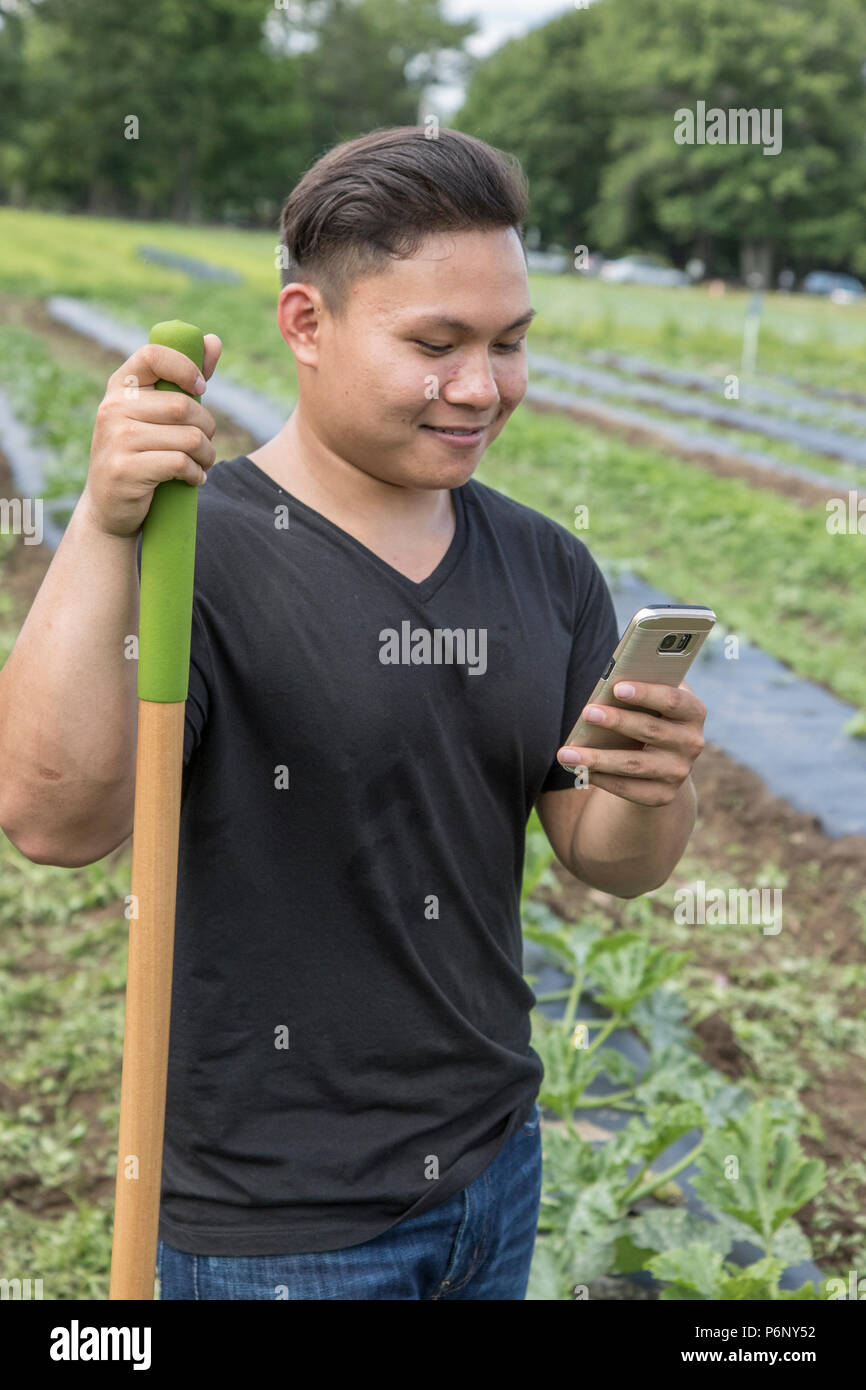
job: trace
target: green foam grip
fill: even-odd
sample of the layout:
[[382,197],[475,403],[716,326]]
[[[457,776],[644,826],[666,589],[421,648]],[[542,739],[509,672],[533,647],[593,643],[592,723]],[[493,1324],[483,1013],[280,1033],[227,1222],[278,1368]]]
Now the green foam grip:
[[[188,695],[198,487],[181,479],[169,479],[156,487],[142,527],[138,680],[138,699],[167,703],[184,702]],[[198,328],[176,319],[154,325],[148,341],[181,351],[203,370],[204,337]],[[158,381],[155,389],[182,391],[181,387],[167,381]]]

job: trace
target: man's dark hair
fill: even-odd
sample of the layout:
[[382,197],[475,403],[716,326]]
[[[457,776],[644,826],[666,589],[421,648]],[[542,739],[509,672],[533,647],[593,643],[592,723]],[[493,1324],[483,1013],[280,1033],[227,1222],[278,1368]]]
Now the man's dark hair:
[[315,284],[331,314],[339,317],[345,309],[352,283],[363,274],[384,270],[390,259],[413,256],[429,233],[514,227],[521,238],[528,209],[528,181],[516,157],[454,129],[438,128],[434,139],[424,126],[385,127],[333,147],[306,171],[285,202],[281,215],[281,243],[286,249],[281,274],[281,287],[300,279]]

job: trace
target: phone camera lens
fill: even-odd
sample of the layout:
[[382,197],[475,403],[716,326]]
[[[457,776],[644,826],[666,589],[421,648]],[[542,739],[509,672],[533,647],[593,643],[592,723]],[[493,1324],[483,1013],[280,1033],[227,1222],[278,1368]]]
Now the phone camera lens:
[[659,645],[658,651],[676,652],[680,652],[684,650],[690,641],[691,634],[687,633],[668,633],[664,637]]

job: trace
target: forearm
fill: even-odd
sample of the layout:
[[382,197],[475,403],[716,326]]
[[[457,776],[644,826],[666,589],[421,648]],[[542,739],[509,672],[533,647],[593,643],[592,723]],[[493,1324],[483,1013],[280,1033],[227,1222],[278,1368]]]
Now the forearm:
[[633,898],[660,886],[665,882],[681,858],[693,830],[697,811],[697,795],[690,775],[685,779],[672,801],[662,806],[643,806],[596,788],[577,823],[572,844],[570,868],[575,877],[594,887],[621,897]]
[[119,823],[118,841],[131,814],[134,792],[137,721],[136,660],[125,658],[125,644],[138,630],[139,585],[136,558],[137,538],[109,535],[92,520],[85,492],[79,502],[0,677],[0,823],[18,846],[62,843],[65,838],[87,838],[92,826],[98,837],[108,825]]

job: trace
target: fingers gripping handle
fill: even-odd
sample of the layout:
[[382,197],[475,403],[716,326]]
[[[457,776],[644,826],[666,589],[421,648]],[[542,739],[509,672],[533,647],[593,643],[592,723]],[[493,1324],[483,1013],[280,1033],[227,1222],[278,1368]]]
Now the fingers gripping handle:
[[[139,640],[138,699],[167,703],[185,702],[188,694],[198,488],[179,478],[158,484],[142,527]],[[204,351],[203,335],[198,328],[176,319],[155,325],[148,341],[181,351],[202,370]],[[182,391],[174,382],[158,381],[155,389]]]

